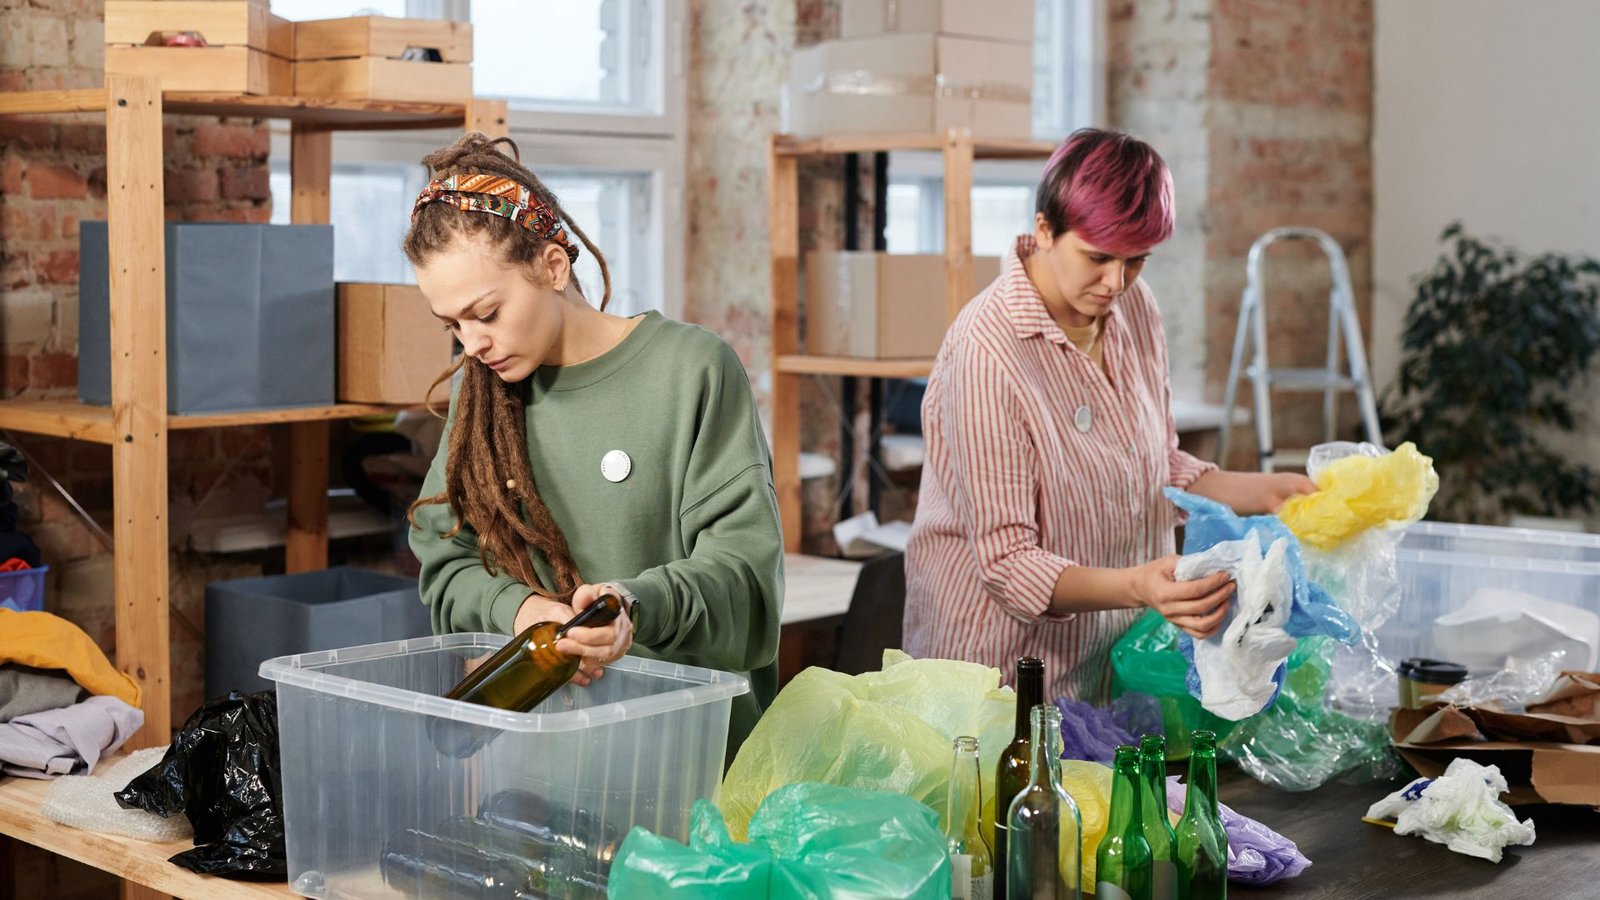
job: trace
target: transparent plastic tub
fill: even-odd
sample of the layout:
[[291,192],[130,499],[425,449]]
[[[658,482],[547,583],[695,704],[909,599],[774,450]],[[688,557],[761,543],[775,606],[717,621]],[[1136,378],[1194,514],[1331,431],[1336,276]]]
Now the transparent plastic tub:
[[[312,898],[382,898],[437,895],[427,890],[398,890],[386,884],[379,863],[391,841],[411,828],[432,834],[448,819],[484,815],[507,797],[519,798],[531,826],[607,854],[634,825],[686,842],[692,804],[699,798],[714,799],[721,780],[732,698],[750,690],[745,678],[728,673],[630,657],[609,667],[605,676],[587,688],[568,685],[531,713],[518,714],[441,698],[465,673],[467,662],[502,647],[507,637],[469,632],[271,659],[261,664],[260,675],[276,682],[289,882],[294,891]],[[490,736],[478,751],[462,760],[435,747],[438,735],[464,731]],[[576,889],[563,896],[604,896],[599,891]]]
[[1397,613],[1376,632],[1381,655],[1393,662],[1412,656],[1437,657],[1442,655],[1434,639],[1434,624],[1441,615],[1461,610],[1481,588],[1511,591],[1600,613],[1600,535],[1422,522],[1409,528],[1396,553],[1396,566],[1403,594]]

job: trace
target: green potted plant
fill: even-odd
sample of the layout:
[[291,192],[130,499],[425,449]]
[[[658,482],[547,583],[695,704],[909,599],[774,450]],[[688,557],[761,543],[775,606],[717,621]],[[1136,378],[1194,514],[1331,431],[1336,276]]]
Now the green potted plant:
[[1431,515],[1451,521],[1503,524],[1512,515],[1558,516],[1575,512],[1591,513],[1600,499],[1600,472],[1549,447],[1554,435],[1577,430],[1580,416],[1574,406],[1600,345],[1600,261],[1551,253],[1529,258],[1508,247],[1495,246],[1468,235],[1458,221],[1445,229],[1440,240],[1451,246],[1419,281],[1403,327],[1400,375],[1383,397],[1383,429],[1390,445],[1409,439],[1433,459],[1441,482]]

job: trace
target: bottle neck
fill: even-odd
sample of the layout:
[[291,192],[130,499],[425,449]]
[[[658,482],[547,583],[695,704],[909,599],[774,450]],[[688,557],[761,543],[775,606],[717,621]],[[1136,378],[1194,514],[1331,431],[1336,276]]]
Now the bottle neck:
[[981,800],[979,795],[980,773],[979,758],[976,749],[958,748],[955,753],[947,800],[947,837],[961,842],[970,835],[978,833],[978,816]]
[[1108,834],[1119,835],[1142,831],[1142,818],[1140,806],[1140,778],[1137,760],[1130,760],[1125,764],[1119,762],[1114,772]]
[[[1217,793],[1215,751],[1207,749],[1195,749],[1190,757],[1185,812],[1192,808],[1203,810],[1209,817],[1219,816]],[[1197,796],[1202,804],[1198,807],[1194,806]]]
[[1051,787],[1059,780],[1060,757],[1059,730],[1052,736],[1050,710],[1040,710],[1030,719],[1030,787]]
[[1139,775],[1143,783],[1144,789],[1141,793],[1141,800],[1145,806],[1144,813],[1148,819],[1166,808],[1165,764],[1164,753],[1157,747],[1140,748]]
[[566,636],[569,630],[578,627],[599,627],[610,623],[620,615],[622,607],[621,598],[614,594],[604,594],[557,629],[556,640]]
[[1043,670],[1039,665],[1028,667],[1019,667],[1017,683],[1017,703],[1014,733],[1014,740],[1031,739],[1031,712],[1034,707],[1043,703]]

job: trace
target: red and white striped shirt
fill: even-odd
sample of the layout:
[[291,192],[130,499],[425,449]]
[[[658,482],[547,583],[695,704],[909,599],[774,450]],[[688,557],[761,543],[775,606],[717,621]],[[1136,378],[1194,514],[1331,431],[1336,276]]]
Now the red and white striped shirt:
[[911,656],[967,660],[997,667],[1010,683],[1018,656],[1033,655],[1044,660],[1047,694],[1104,703],[1110,695],[1109,649],[1141,612],[1133,609],[1057,615],[1048,612],[1054,586],[1066,566],[1129,567],[1172,553],[1178,512],[1160,493],[1166,485],[1186,487],[1214,466],[1179,450],[1171,413],[1168,359],[1160,312],[1142,279],[1112,303],[1102,327],[1104,371],[1068,340],[1045,306],[1020,261],[1036,250],[1032,236],[1021,236],[1007,256],[1000,277],[965,307],[943,340],[925,395],[922,420],[927,453],[908,551],[904,646]]

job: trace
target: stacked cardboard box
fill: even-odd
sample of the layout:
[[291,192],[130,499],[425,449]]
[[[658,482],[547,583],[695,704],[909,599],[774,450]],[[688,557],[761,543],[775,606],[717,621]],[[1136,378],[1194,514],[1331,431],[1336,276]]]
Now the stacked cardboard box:
[[992,0],[978,5],[967,0],[841,0],[841,38],[797,50],[793,58],[789,91],[790,132],[803,136],[886,133],[941,133],[951,127],[969,127],[976,138],[1029,138],[1032,130],[1031,97],[1033,78],[1033,0]]

